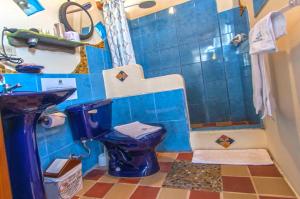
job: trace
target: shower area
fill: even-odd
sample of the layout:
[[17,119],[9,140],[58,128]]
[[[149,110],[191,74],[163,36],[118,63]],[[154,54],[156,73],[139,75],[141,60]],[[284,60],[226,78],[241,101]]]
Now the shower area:
[[240,9],[236,8],[225,11],[218,14],[216,2],[213,0],[192,0],[164,10],[141,17],[128,20],[132,40],[137,63],[143,66],[146,78],[168,75],[169,74],[180,74],[184,77],[190,117],[191,125],[194,129],[209,127],[222,127],[240,125],[260,125],[260,118],[255,112],[252,100],[252,89],[251,70],[248,40],[237,46],[231,45],[231,40],[238,34],[244,33],[248,35],[249,29],[248,12],[246,11],[240,16]]

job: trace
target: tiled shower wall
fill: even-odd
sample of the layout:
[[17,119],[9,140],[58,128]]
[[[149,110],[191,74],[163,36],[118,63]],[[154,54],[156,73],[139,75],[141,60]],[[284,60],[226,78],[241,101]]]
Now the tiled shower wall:
[[246,42],[239,47],[235,47],[230,44],[231,39],[238,33],[243,33],[248,34],[249,30],[248,15],[246,10],[243,16],[239,16],[239,8],[232,9],[221,13],[217,12],[216,2],[213,0],[193,0],[175,7],[175,14],[169,14],[167,9],[144,17],[133,20],[128,20],[137,61],[137,62],[143,66],[146,78],[160,76],[170,74],[180,74],[184,77],[186,84],[191,123],[201,123],[231,121],[246,121],[260,122],[253,108],[252,97],[251,69],[248,50],[248,43]]

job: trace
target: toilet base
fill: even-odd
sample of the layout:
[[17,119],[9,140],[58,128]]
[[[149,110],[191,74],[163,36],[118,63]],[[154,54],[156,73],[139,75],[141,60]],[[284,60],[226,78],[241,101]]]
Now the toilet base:
[[152,175],[158,172],[160,169],[156,155],[154,149],[152,149],[141,151],[125,151],[121,149],[116,146],[116,147],[112,148],[108,148],[108,154],[110,159],[109,162],[109,168],[108,173],[113,176],[120,177],[142,177]]

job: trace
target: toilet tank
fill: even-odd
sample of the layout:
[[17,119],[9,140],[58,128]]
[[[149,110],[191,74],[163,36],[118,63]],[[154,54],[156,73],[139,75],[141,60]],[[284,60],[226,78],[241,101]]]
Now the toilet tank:
[[71,106],[66,108],[66,112],[68,116],[69,121],[73,136],[74,140],[79,141],[81,140],[94,139],[109,132],[112,126],[112,100],[108,99],[106,100],[102,100],[76,105]]

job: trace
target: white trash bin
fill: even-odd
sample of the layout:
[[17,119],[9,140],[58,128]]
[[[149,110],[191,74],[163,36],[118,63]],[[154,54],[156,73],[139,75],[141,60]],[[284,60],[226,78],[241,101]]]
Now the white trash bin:
[[47,198],[50,199],[70,199],[74,196],[81,190],[83,186],[82,177],[82,165],[81,163],[75,167],[68,172],[64,175],[58,178],[53,178],[45,177],[44,180],[44,185],[46,193]]

